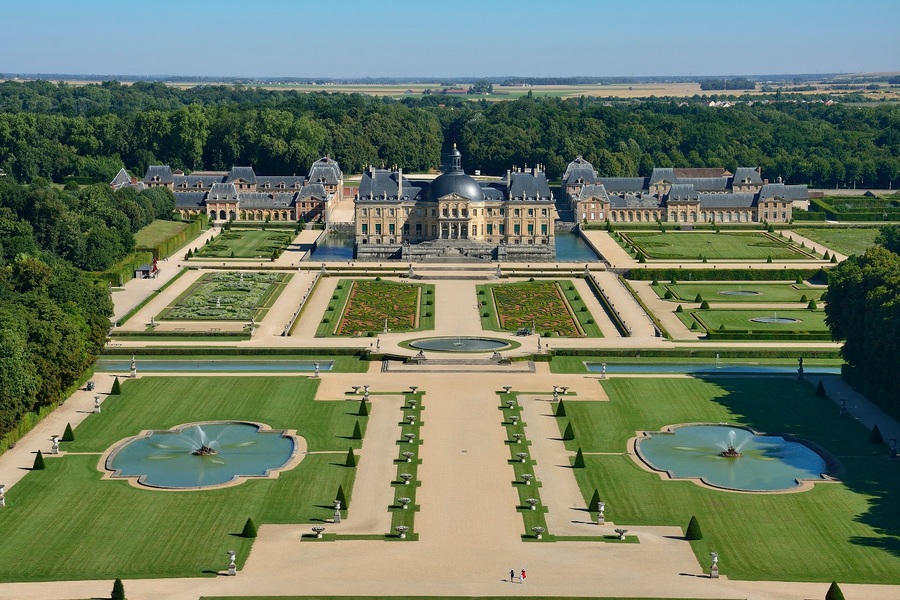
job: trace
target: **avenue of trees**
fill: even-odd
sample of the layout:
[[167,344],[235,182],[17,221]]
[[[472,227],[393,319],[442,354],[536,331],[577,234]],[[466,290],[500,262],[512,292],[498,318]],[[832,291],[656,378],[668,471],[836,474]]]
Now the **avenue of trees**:
[[739,166],[762,167],[764,177],[817,187],[849,186],[887,188],[900,184],[900,107],[892,105],[823,104],[784,94],[720,109],[706,106],[716,96],[612,102],[595,98],[525,98],[498,102],[440,95],[394,99],[351,94],[303,93],[233,86],[205,86],[185,90],[141,81],[130,86],[108,83],[75,87],[41,82],[0,82],[0,168],[23,183],[43,176],[60,183],[72,176],[107,182],[122,165],[140,177],[148,164],[166,164],[185,169],[225,170],[236,164],[253,166],[260,174],[305,173],[312,161],[326,154],[338,160],[346,174],[360,173],[367,165],[399,166],[408,172],[439,168],[441,150],[456,142],[463,152],[466,170],[501,175],[512,166],[543,164],[551,179],[559,178],[570,160],[581,154],[605,176],[646,176],[654,166],[735,168]]
[[845,375],[851,383],[893,417],[900,417],[900,379],[896,376],[900,365],[900,226],[891,226],[882,230],[874,246],[869,247],[863,255],[850,257],[829,273],[829,285],[826,297],[826,319],[835,340],[845,340],[841,353],[846,361]]

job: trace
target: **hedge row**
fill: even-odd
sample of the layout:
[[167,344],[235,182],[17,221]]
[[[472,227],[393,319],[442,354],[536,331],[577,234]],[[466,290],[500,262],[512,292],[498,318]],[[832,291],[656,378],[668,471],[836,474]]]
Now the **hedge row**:
[[805,358],[818,359],[828,359],[841,358],[839,349],[818,349],[758,348],[716,348],[710,347],[701,349],[685,348],[620,349],[601,349],[565,348],[552,350],[555,356],[615,357],[640,358],[715,358],[718,354],[719,358],[795,358],[801,353]]
[[723,330],[707,329],[707,333],[706,338],[712,340],[786,340],[802,342],[811,341],[833,341],[830,332],[784,331],[786,332],[767,332],[744,330]]
[[822,212],[816,212],[797,210],[792,211],[792,217],[793,221],[818,221],[822,222],[826,221],[826,214]]
[[137,251],[151,252],[154,258],[158,259],[170,256],[178,249],[183,246],[188,242],[199,236],[201,232],[207,228],[208,224],[208,216],[201,213],[189,222],[188,227],[177,233],[153,247],[138,247]]
[[191,347],[182,346],[174,347],[125,348],[123,347],[105,348],[102,354],[106,356],[127,355],[166,355],[170,356],[191,355],[232,356],[364,356],[368,354],[368,349],[360,348],[252,348],[214,347]]
[[110,337],[159,337],[163,338],[168,337],[232,337],[249,338],[247,331],[219,331],[217,332],[209,331],[114,331],[110,333]]
[[631,269],[626,274],[626,279],[645,281],[656,279],[660,281],[669,281],[673,278],[677,281],[738,281],[745,281],[796,280],[798,276],[805,280],[814,280],[822,284],[827,283],[827,273],[823,268],[815,269],[746,269],[742,268],[710,269],[673,269]]
[[[840,198],[818,199],[814,198],[810,200],[811,210],[824,213],[828,220],[849,221],[900,221],[900,208],[890,201],[880,201],[876,199],[860,198]],[[852,201],[859,208],[847,208],[843,211],[828,200],[847,203]]]
[[612,306],[609,300],[600,288],[593,276],[585,276],[588,285],[600,303],[602,307],[620,334],[624,337],[629,337],[631,333],[618,313]]
[[99,280],[104,281],[113,286],[120,286],[134,278],[134,271],[144,265],[153,263],[153,253],[145,251],[133,252],[105,271],[94,274]]

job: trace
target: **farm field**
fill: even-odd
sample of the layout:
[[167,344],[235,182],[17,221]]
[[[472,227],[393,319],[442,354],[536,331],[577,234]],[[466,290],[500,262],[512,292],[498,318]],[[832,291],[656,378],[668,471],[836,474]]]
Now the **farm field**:
[[516,331],[520,329],[532,329],[544,336],[554,335],[566,337],[603,337],[586,305],[570,281],[530,281],[518,283],[483,285],[475,286],[484,329],[496,331]]
[[794,232],[809,239],[824,245],[829,248],[845,255],[862,255],[868,247],[873,245],[880,228],[823,228],[793,228]]
[[205,274],[176,299],[174,303],[163,311],[158,318],[165,320],[239,320],[262,319],[291,279],[292,274],[259,272],[212,272]]
[[[299,523],[328,517],[338,484],[350,495],[355,471],[342,466],[349,446],[359,448],[361,441],[348,438],[357,422],[358,399],[330,402],[314,402],[317,380],[291,377],[147,377],[123,383],[120,396],[108,396],[101,414],[91,414],[75,431],[75,442],[62,444],[62,451],[78,453],[46,459],[46,470],[32,472],[7,493],[8,507],[0,512],[0,533],[7,542],[0,547],[0,580],[11,581],[214,576],[227,549],[236,549],[241,565],[249,553],[251,540],[238,536],[248,516],[257,523]],[[172,492],[135,488],[124,480],[101,480],[98,465],[101,453],[118,441],[146,429],[167,429],[176,425],[206,420],[239,420],[265,423],[276,429],[296,429],[316,454],[307,454],[299,464],[276,479],[247,481],[236,486],[193,492]],[[57,554],[49,561],[45,552],[52,547]]]
[[729,233],[724,231],[719,233],[707,232],[620,232],[621,236],[628,244],[638,248],[652,260],[696,260],[703,257],[709,260],[733,259],[738,260],[766,260],[769,256],[774,260],[794,260],[808,258],[800,249],[767,233],[756,232]]
[[824,288],[814,288],[805,284],[785,283],[734,282],[722,283],[693,283],[681,281],[675,284],[661,282],[652,288],[663,299],[667,291],[672,292],[671,302],[695,302],[698,294],[709,303],[739,303],[807,302],[811,299],[819,300],[824,293]]
[[232,229],[223,232],[214,238],[207,244],[199,248],[193,257],[198,258],[205,258],[270,259],[274,253],[279,254],[294,238],[292,231],[280,230]]
[[434,329],[434,285],[401,283],[378,279],[343,279],[339,281],[316,333],[318,337],[330,335],[348,336],[382,332],[385,327],[394,332]]
[[[884,447],[868,443],[868,430],[839,416],[836,405],[828,398],[816,398],[812,386],[786,378],[617,378],[602,382],[610,402],[581,402],[565,398],[566,416],[557,419],[561,433],[570,421],[574,427],[575,439],[565,443],[570,450],[583,449],[586,468],[574,470],[585,500],[597,489],[606,504],[606,518],[617,522],[647,525],[686,525],[693,514],[701,524],[704,538],[691,544],[701,564],[708,561],[708,552],[727,550],[729,576],[739,579],[899,583],[900,557],[896,551],[897,521],[888,499],[900,492],[900,463],[884,461]],[[734,493],[702,487],[688,481],[663,480],[660,475],[640,468],[626,452],[627,440],[642,430],[655,431],[666,425],[692,422],[741,424],[764,432],[790,433],[822,446],[842,463],[847,472],[839,476],[840,483],[817,483],[811,491],[784,494]]]

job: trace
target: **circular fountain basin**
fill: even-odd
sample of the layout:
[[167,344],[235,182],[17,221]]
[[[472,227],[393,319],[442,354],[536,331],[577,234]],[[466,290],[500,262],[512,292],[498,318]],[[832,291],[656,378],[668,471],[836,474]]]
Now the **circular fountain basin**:
[[509,343],[502,340],[489,338],[471,337],[444,337],[440,338],[426,338],[413,341],[408,344],[415,349],[446,352],[486,352],[503,350],[510,347]]
[[803,322],[799,319],[787,317],[782,317],[772,316],[770,317],[757,317],[749,319],[751,322],[771,324],[785,324],[796,323]]
[[747,290],[724,290],[718,292],[719,295],[734,296],[749,296],[762,295],[762,292]]
[[[816,452],[802,443],[787,440],[779,436],[757,434],[750,430],[732,426],[710,425],[691,425],[672,428],[671,432],[650,433],[638,439],[635,448],[640,458],[653,469],[667,472],[673,478],[686,478],[699,479],[708,486],[745,491],[765,491],[790,490],[798,487],[805,480],[820,480],[827,471],[827,462]],[[730,446],[743,455],[739,458],[721,456]]]
[[[178,426],[170,430],[153,430],[123,441],[109,453],[105,465],[112,478],[135,478],[140,485],[170,489],[200,489],[224,485],[249,477],[268,477],[272,471],[285,467],[296,454],[297,445],[294,437],[283,431],[270,430],[256,424],[239,422],[211,422]],[[207,447],[211,452],[200,451]]]

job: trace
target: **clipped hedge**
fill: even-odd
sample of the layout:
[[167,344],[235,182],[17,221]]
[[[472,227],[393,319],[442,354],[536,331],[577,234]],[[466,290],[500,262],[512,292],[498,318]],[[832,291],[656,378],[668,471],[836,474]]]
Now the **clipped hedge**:
[[368,356],[368,350],[363,348],[247,348],[212,347],[197,348],[193,347],[167,347],[133,348],[115,347],[117,348],[105,348],[102,354],[106,356],[117,355],[166,355],[171,356],[203,354],[208,355],[233,356],[356,356]]
[[188,242],[198,237],[202,231],[206,229],[208,225],[208,215],[201,213],[191,220],[186,228],[167,239],[152,247],[141,246],[135,249],[140,252],[151,252],[154,258],[158,259],[170,256],[177,250],[183,246]]
[[108,269],[94,274],[97,279],[107,282],[113,286],[120,286],[134,278],[134,271],[144,265],[153,263],[153,253],[146,251],[135,252],[130,254]]
[[589,287],[616,328],[620,335],[627,338],[631,333],[611,304],[609,300],[599,287],[593,276],[586,276],[585,278]]
[[553,350],[554,355],[563,356],[642,358],[714,358],[718,355],[722,358],[795,358],[801,353],[805,358],[818,359],[834,359],[841,358],[839,349],[813,349],[805,348],[801,350],[794,348],[710,348],[663,348],[625,349],[597,348],[593,349],[577,348],[558,348]]
[[643,281],[657,279],[661,281],[674,279],[678,281],[687,280],[689,276],[692,281],[778,281],[784,280],[793,281],[798,277],[808,280],[816,279],[822,283],[826,283],[827,273],[823,268],[817,269],[800,269],[796,268],[780,269],[750,269],[732,268],[730,269],[632,269],[626,272],[626,279]]

